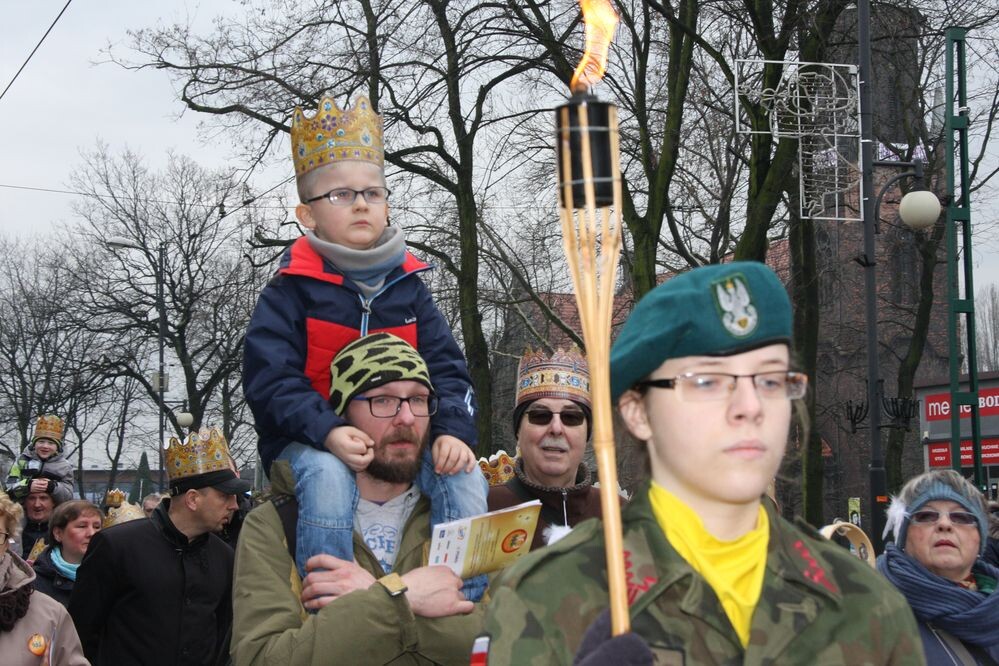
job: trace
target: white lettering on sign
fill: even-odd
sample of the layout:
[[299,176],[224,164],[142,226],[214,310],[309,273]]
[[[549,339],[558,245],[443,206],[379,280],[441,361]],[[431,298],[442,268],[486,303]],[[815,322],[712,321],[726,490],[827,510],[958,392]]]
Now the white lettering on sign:
[[[939,393],[925,396],[923,400],[925,407],[925,418],[929,421],[943,420],[951,417],[951,406],[950,393]],[[980,416],[999,416],[999,386],[979,390],[978,403]],[[972,411],[970,405],[960,405],[959,418],[969,418]]]

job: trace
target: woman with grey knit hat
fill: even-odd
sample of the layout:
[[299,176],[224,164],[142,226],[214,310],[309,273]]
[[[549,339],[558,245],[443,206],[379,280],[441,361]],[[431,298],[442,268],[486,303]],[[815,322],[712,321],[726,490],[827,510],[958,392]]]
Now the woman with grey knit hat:
[[877,562],[878,569],[900,590],[909,602],[918,623],[928,664],[986,665],[999,663],[999,594],[995,594],[999,569],[982,559],[988,534],[988,514],[984,498],[975,487],[955,470],[927,472],[909,481],[890,505],[885,535],[894,533],[894,543],[889,543]]

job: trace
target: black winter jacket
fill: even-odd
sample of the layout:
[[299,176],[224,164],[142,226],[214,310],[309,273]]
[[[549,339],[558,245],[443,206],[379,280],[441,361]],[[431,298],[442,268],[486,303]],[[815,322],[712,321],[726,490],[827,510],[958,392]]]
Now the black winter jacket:
[[67,608],[74,585],[74,581],[67,578],[60,573],[53,563],[51,557],[52,546],[48,546],[32,565],[37,575],[33,584],[35,590],[51,597]]
[[234,551],[213,534],[204,534],[191,541],[172,524],[169,517],[170,500],[163,500],[149,519],[126,522],[98,532],[91,541],[77,574],[69,609],[78,630],[85,655],[95,666],[115,664],[142,664],[146,666],[209,666],[223,660],[228,651],[225,639],[231,624],[231,587]]

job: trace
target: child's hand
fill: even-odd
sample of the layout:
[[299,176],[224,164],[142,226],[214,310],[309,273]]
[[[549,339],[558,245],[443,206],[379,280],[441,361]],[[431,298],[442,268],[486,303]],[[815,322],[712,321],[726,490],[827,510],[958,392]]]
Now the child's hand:
[[324,443],[325,447],[345,463],[354,472],[364,471],[373,459],[374,454],[373,450],[374,442],[367,434],[355,427],[344,425],[335,428],[328,434]]
[[473,452],[470,447],[458,438],[448,435],[442,435],[437,437],[433,443],[431,451],[436,473],[453,475],[461,471],[468,473],[474,470],[477,462]]

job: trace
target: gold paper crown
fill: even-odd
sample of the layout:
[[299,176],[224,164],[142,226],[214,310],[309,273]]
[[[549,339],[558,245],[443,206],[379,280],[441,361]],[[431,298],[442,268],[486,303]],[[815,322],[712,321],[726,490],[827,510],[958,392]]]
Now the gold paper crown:
[[165,454],[168,478],[170,482],[207,473],[232,469],[230,453],[225,438],[217,428],[203,429],[198,433],[190,433],[185,442],[181,442],[176,438],[171,438]]
[[54,415],[49,414],[37,416],[34,433],[32,439],[32,443],[43,438],[52,440],[61,446],[62,442],[64,424],[61,417]]
[[560,398],[573,400],[590,408],[590,382],[587,361],[578,348],[574,345],[567,351],[558,348],[549,358],[542,350],[534,351],[529,348],[521,358],[518,367],[518,379],[515,406],[519,406],[525,402],[545,398]]
[[120,506],[110,507],[103,521],[103,528],[107,528],[119,524],[147,517],[140,506],[126,502],[123,502]]
[[107,492],[105,499],[106,506],[111,507],[120,507],[126,500],[126,493],[120,489],[116,488]]
[[515,475],[515,464],[517,452],[512,458],[504,449],[490,456],[488,459],[484,457],[479,459],[479,465],[482,472],[486,478],[489,486],[496,486],[504,484]]
[[332,98],[326,97],[320,99],[315,116],[307,118],[299,106],[293,113],[291,132],[292,153],[297,178],[319,167],[345,161],[360,161],[372,163],[381,169],[384,165],[383,130],[382,117],[374,111],[367,97],[361,96],[356,99],[352,108],[341,110]]

